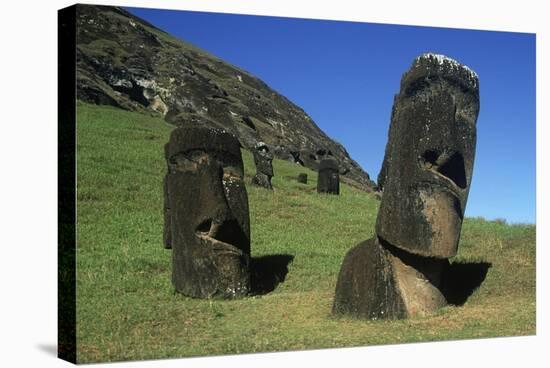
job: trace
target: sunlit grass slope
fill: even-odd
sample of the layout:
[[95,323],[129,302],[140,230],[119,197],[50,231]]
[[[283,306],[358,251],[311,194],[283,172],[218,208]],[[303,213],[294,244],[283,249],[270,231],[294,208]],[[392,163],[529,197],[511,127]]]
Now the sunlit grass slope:
[[[270,293],[233,301],[191,299],[175,293],[170,282],[171,266],[170,251],[162,249],[162,180],[165,170],[163,147],[172,128],[161,119],[108,107],[101,107],[78,103],[78,168],[77,332],[78,362],[112,361],[337,347],[468,338],[535,334],[535,225],[509,225],[477,219],[465,219],[459,253],[455,260],[462,264],[491,264],[484,282],[463,305],[444,308],[435,316],[398,321],[364,321],[331,317],[330,312],[337,274],[344,254],[350,247],[372,236],[379,202],[371,195],[342,184],[340,196],[318,195],[315,190],[317,173],[288,162],[274,159],[273,192],[247,185],[249,200],[253,257],[280,255],[293,257],[284,280]],[[252,154],[242,151],[248,184],[255,171]],[[295,179],[299,172],[308,173],[308,185],[300,184]]]

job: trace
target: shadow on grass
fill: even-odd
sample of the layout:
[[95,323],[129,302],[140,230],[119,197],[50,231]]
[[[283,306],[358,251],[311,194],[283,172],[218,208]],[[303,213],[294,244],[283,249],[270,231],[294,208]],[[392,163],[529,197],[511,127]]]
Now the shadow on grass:
[[288,266],[294,258],[294,255],[284,254],[277,254],[258,257],[253,257],[251,261],[251,279],[252,295],[263,295],[273,291],[278,285],[284,281],[288,272]]
[[58,349],[56,344],[38,344],[36,347],[43,352],[51,356],[56,357],[58,356]]
[[449,266],[443,279],[445,280],[445,284],[442,290],[449,304],[459,306],[463,305],[472,294],[482,283],[485,279],[488,271],[492,264],[485,262],[472,263],[454,262]]

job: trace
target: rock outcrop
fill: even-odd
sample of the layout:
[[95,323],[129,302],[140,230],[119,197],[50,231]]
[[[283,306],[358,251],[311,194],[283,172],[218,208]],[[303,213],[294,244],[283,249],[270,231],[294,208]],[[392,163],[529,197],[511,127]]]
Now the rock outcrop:
[[303,110],[247,72],[172,36],[131,14],[122,8],[86,5],[77,5],[77,94],[79,99],[91,103],[113,105],[124,109],[162,116],[168,123],[179,125],[195,121],[207,121],[229,131],[237,137],[242,147],[252,151],[259,141],[265,142],[275,157],[296,162],[316,171],[322,157],[330,152],[338,162],[343,181],[369,191],[375,185],[357,163],[351,159],[344,147],[328,137]]

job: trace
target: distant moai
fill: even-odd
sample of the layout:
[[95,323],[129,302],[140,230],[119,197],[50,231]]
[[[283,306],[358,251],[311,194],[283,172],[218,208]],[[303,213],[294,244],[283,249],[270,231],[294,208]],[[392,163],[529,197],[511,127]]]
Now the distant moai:
[[300,183],[307,184],[307,180],[308,178],[306,173],[300,173],[297,178],[297,181]]
[[165,153],[168,169],[164,182],[165,216],[165,247],[172,249],[172,284],[178,292],[191,297],[204,298],[214,297],[231,298],[246,295],[250,289],[250,236],[248,198],[243,179],[244,171],[239,143],[236,138],[222,129],[206,125],[191,124],[175,129],[171,134],[165,149]]
[[327,156],[326,158],[322,159],[319,165],[318,177],[317,186],[317,192],[320,193],[334,194],[337,195],[339,194],[339,172],[338,163],[335,158],[331,156]]
[[273,176],[273,168],[272,164],[273,156],[270,152],[268,146],[263,142],[259,142],[255,144],[255,149],[253,152],[254,160],[256,168],[256,175],[252,179],[252,183],[259,186],[263,187],[267,189],[273,189],[272,187],[271,180]]
[[376,236],[352,248],[345,256],[338,279],[332,313],[353,315],[362,318],[386,318],[391,319],[430,314],[448,303],[443,293],[444,273],[449,265],[448,258],[456,256],[462,222],[472,175],[476,141],[476,123],[479,110],[479,90],[477,74],[457,61],[441,55],[423,54],[414,60],[411,68],[403,75],[399,94],[395,97],[385,159],[383,193],[376,224]]

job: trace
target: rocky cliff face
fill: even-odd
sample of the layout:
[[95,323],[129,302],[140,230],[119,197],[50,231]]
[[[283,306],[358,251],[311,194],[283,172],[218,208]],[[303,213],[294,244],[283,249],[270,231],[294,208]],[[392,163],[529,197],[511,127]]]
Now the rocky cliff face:
[[175,38],[120,8],[88,5],[77,5],[77,94],[79,99],[92,103],[113,105],[124,109],[161,115],[169,124],[180,125],[190,120],[209,121],[219,125],[236,135],[243,147],[250,150],[260,141],[265,142],[277,158],[289,160],[316,170],[321,159],[330,153],[337,159],[343,181],[366,190],[371,190],[374,186],[368,175],[349,155],[343,146],[330,139],[303,110],[247,72],[229,64],[206,52]]

